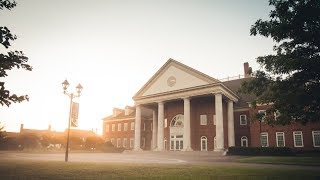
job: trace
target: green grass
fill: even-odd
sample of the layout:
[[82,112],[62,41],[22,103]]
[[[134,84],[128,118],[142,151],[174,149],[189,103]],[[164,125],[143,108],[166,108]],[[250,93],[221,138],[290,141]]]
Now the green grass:
[[235,179],[239,180],[256,179],[280,179],[278,180],[287,179],[319,179],[320,175],[318,172],[309,170],[286,169],[276,168],[240,167],[233,167],[230,165],[225,165],[221,166],[215,165],[211,166],[205,165],[181,165],[137,164],[100,163],[61,162],[49,161],[19,161],[5,160],[0,162],[0,179],[80,179],[158,179],[200,179]]
[[271,156],[256,156],[254,157],[249,157],[243,158],[236,160],[237,162],[246,163],[254,163],[273,164],[280,164],[299,165],[303,165],[320,166],[320,157],[289,157]]

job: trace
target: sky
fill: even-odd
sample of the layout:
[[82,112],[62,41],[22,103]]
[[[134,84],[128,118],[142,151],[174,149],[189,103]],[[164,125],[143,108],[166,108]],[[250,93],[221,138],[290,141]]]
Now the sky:
[[24,124],[24,128],[41,129],[47,129],[50,123],[54,131],[62,131],[67,128],[69,112],[69,99],[63,92],[61,83],[66,79],[71,83],[67,91],[76,92],[75,87],[79,82],[84,87],[80,98],[75,100],[80,103],[79,116],[79,129],[95,130],[101,135],[102,125],[102,118],[111,115],[113,107],[123,108],[127,105],[134,105],[132,97],[156,72],[168,59],[172,58],[182,63],[217,79],[243,74],[243,63],[248,61],[253,70],[257,70],[259,66],[256,62],[257,57],[273,53],[274,42],[269,38],[258,36],[250,36],[250,27],[260,18],[267,20],[271,8],[266,0],[192,0],[93,0],[89,1],[79,0],[17,0],[18,5],[13,9],[0,11],[0,25],[8,27],[18,38],[8,50],[0,46],[0,52],[4,53],[10,50],[22,50],[29,59],[28,63],[33,66],[33,71],[13,70],[8,72],[9,76],[0,80],[5,82],[6,88],[19,95],[29,94],[30,101],[0,107],[0,121],[7,131],[19,132],[20,124]]

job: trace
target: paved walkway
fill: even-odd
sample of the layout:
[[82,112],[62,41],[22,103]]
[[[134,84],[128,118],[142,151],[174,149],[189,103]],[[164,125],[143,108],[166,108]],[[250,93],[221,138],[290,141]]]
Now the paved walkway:
[[[159,164],[192,165],[199,165],[222,166],[231,166],[271,168],[280,168],[301,169],[320,170],[320,166],[310,166],[288,165],[263,164],[243,163],[238,163],[234,160],[242,157],[232,156],[223,156],[222,153],[212,152],[197,152],[199,151],[191,152],[153,152],[149,151],[135,152],[130,151],[122,153],[69,153],[69,162],[83,162],[106,163],[122,163],[131,164],[135,163],[140,164]],[[35,153],[13,152],[0,152],[0,160],[27,160],[64,161],[65,153]]]

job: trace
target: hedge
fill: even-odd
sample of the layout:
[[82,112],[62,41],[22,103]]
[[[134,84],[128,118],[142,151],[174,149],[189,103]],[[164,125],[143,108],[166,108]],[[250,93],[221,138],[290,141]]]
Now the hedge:
[[229,147],[227,153],[227,155],[236,155],[255,156],[294,156],[295,154],[295,153],[291,148],[285,147]]

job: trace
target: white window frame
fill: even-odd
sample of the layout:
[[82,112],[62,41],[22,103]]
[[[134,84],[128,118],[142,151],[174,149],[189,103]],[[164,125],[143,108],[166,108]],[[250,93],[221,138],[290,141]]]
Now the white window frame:
[[123,138],[123,147],[127,147],[127,138]]
[[120,147],[121,145],[121,139],[119,138],[117,138],[117,147]]
[[112,124],[112,131],[115,131],[115,124]]
[[134,146],[134,138],[130,138],[130,148],[133,148]]
[[134,122],[131,122],[130,125],[131,130],[135,130],[135,126]]
[[261,120],[261,122],[264,122],[266,117],[266,110],[258,110],[258,113],[261,114],[263,113],[264,115]]
[[[284,132],[276,132],[276,143],[277,147],[285,147],[285,136]],[[283,146],[279,146],[279,140],[278,135],[280,135],[280,133],[283,137]]]
[[110,129],[109,124],[106,124],[106,133],[108,133]]
[[[294,147],[304,147],[303,136],[303,135],[302,131],[294,131],[293,134],[294,143]],[[296,135],[300,135],[299,134],[301,135],[301,145],[297,145],[296,142]]]
[[146,123],[144,121],[143,126],[143,131],[147,130],[146,129]]
[[[247,116],[243,114],[241,116],[240,114],[240,125],[247,125]],[[245,119],[245,123],[242,123],[242,118],[241,117],[244,117]]]
[[117,130],[120,131],[121,131],[121,123],[118,123],[117,126]]
[[207,125],[207,115],[205,114],[201,115],[200,116],[200,125]]
[[128,129],[128,123],[124,123],[124,131],[127,131]]
[[167,128],[167,123],[168,125],[167,120],[167,119],[168,118],[164,119],[164,127]]
[[[268,136],[268,132],[262,132],[260,135],[260,143],[261,147],[269,147]],[[263,146],[262,143],[262,136],[266,136],[266,143],[267,141],[266,146]]]
[[319,140],[318,140],[320,143],[320,131],[318,130],[316,131],[312,131],[313,142],[313,146],[316,147],[320,147],[320,144],[318,145],[315,144],[315,134],[319,135]]
[[[200,143],[201,151],[207,151],[207,145],[208,147],[207,138],[206,136],[202,136],[200,139],[200,141],[201,145]],[[204,140],[205,144],[205,148],[204,150],[202,144]]]
[[[241,139],[241,147],[248,147],[248,138],[246,136],[242,136]],[[246,146],[244,146],[243,142],[246,141]]]

